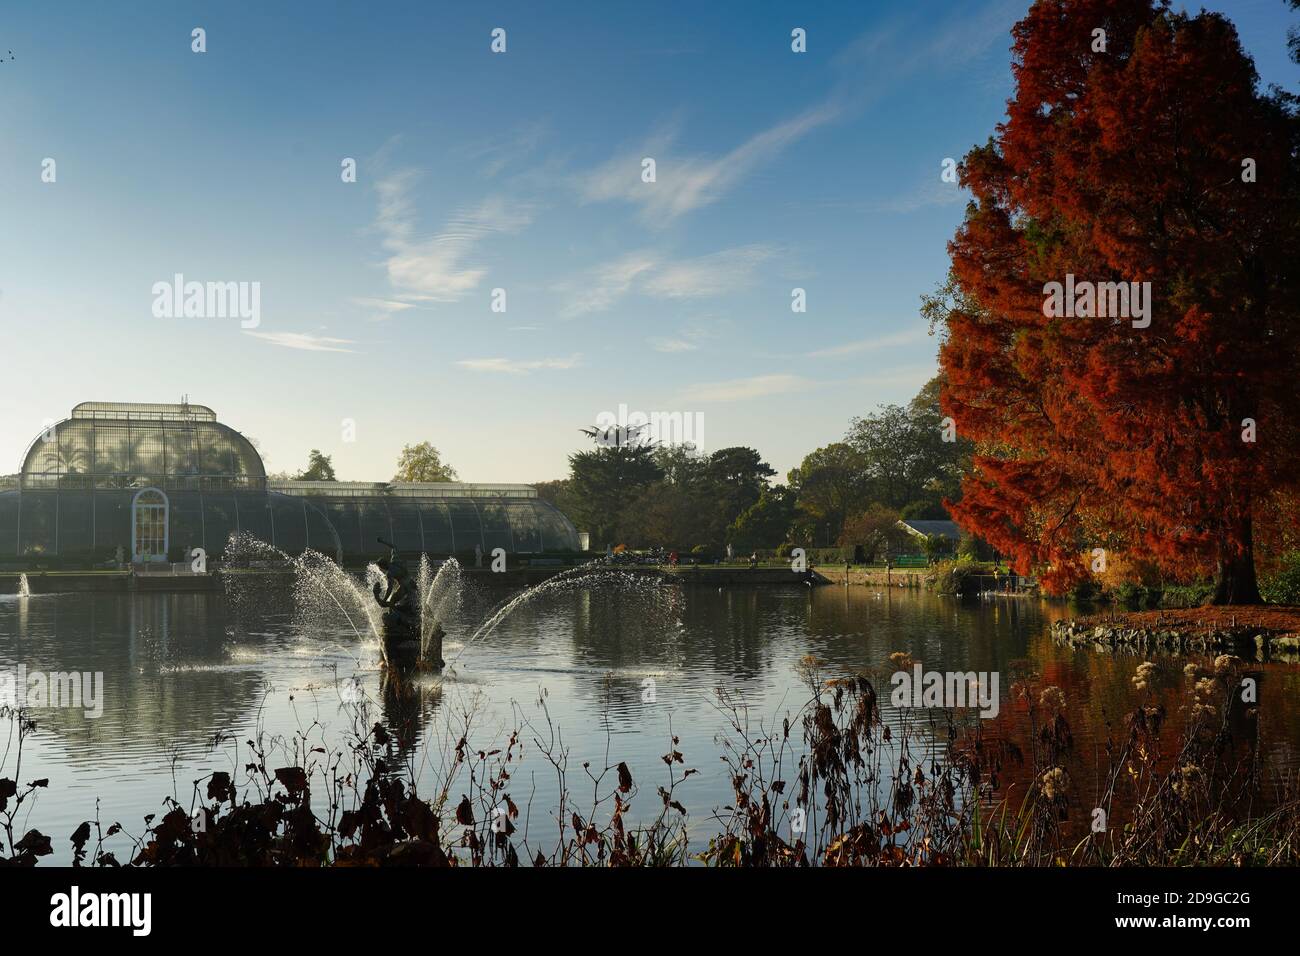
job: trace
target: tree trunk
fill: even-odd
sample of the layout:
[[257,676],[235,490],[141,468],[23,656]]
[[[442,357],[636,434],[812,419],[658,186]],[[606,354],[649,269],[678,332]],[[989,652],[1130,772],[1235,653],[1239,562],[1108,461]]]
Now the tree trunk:
[[1243,520],[1239,537],[1240,548],[1234,550],[1222,549],[1220,555],[1216,575],[1213,601],[1214,605],[1247,605],[1264,603],[1259,591],[1253,557],[1253,539],[1251,518],[1247,516]]

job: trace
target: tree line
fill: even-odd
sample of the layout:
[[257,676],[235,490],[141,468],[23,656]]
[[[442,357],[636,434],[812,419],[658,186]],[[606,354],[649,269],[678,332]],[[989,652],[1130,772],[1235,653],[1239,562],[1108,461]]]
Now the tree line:
[[[429,442],[425,441],[414,445],[405,445],[399,458],[396,472],[391,480],[395,482],[454,482],[458,480],[457,471],[448,463],[444,462],[438,449]],[[311,449],[307,466],[295,473],[283,472],[268,474],[267,478],[277,480],[314,481],[338,481],[330,456],[317,449]]]
[[967,442],[945,431],[938,402],[941,383],[936,377],[907,406],[883,405],[877,411],[852,420],[843,439],[810,452],[782,483],[772,481],[777,473],[754,447],[734,446],[703,454],[691,445],[657,445],[636,441],[605,443],[570,455],[568,478],[534,483],[540,495],[565,513],[579,529],[590,532],[593,549],[622,544],[634,549],[654,547],[719,554],[729,543],[739,553],[791,544],[820,547],[862,545],[877,551],[899,542],[898,518],[948,518],[942,501],[960,493],[960,473],[972,450]]

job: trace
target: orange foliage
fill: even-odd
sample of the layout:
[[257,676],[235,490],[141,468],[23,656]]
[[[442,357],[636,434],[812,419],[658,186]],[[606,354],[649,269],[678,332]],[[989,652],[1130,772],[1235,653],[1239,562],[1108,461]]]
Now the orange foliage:
[[[949,248],[960,304],[949,313],[940,359],[946,377],[941,406],[979,449],[960,501],[946,503],[956,519],[1012,558],[1021,573],[1041,572],[1047,588],[1061,591],[1090,572],[1076,555],[1095,546],[1119,549],[1170,572],[1209,568],[1219,575],[1221,601],[1256,601],[1252,530],[1269,492],[1298,471],[1300,391],[1300,300],[1297,123],[1293,112],[1258,91],[1256,73],[1231,24],[1219,14],[1180,15],[1155,0],[1038,0],[1014,29],[1016,93],[992,141],[965,156],[961,177],[975,199]],[[1092,282],[1151,282],[1150,325],[1140,329],[1127,319],[1047,317],[1044,287],[1069,275]],[[1245,156],[1255,159],[1257,182],[1242,181]],[[1243,441],[1243,420],[1257,422],[1258,441]],[[1093,52],[1096,28],[1106,29],[1106,52]]]

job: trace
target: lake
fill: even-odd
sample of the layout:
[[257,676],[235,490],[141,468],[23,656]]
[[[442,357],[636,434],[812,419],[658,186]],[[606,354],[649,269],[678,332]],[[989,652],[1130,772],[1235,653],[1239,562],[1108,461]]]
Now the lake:
[[[873,671],[887,723],[901,718],[889,701],[890,653],[907,651],[928,670],[996,672],[1001,676],[998,733],[1024,733],[1025,708],[1011,697],[1014,681],[1033,674],[1034,687],[1061,687],[1075,744],[1072,772],[1082,808],[1101,785],[1105,742],[1139,699],[1130,679],[1143,658],[1059,647],[1047,633],[1050,620],[1070,614],[1066,605],[1017,596],[962,600],[924,591],[863,586],[756,588],[689,587],[643,579],[561,588],[524,603],[484,639],[468,647],[459,642],[509,594],[472,583],[448,623],[444,655],[452,665],[444,679],[424,674],[419,693],[384,692],[377,643],[359,640],[344,620],[303,623],[288,595],[268,591],[232,600],[221,594],[59,594],[0,598],[0,672],[23,664],[29,672],[103,672],[102,715],[94,719],[74,709],[40,709],[17,773],[14,735],[7,721],[0,725],[0,776],[50,780],[15,825],[51,835],[56,853],[46,863],[70,862],[69,834],[95,814],[139,835],[145,814],[163,812],[167,796],[189,808],[194,781],[217,769],[239,778],[254,734],[283,743],[266,761],[273,768],[300,762],[290,742],[298,730],[327,749],[342,747],[362,705],[394,733],[424,795],[430,795],[470,713],[474,750],[502,746],[513,730],[525,724],[523,762],[514,770],[510,795],[528,814],[535,836],[545,831],[556,800],[555,774],[532,740],[549,734],[544,705],[568,752],[570,781],[589,794],[581,763],[601,767],[625,761],[640,787],[630,816],[656,814],[672,735],[693,774],[675,793],[688,810],[694,851],[718,828],[710,815],[732,797],[716,737],[729,729],[717,691],[741,703],[754,727],[795,719],[808,694],[797,667],[806,654],[821,658],[827,674]],[[1251,664],[1260,688],[1261,761],[1288,773],[1300,762],[1300,668],[1289,664]],[[1176,721],[1184,686],[1182,658],[1163,661],[1156,689]],[[1017,783],[1013,767],[1003,787]]]

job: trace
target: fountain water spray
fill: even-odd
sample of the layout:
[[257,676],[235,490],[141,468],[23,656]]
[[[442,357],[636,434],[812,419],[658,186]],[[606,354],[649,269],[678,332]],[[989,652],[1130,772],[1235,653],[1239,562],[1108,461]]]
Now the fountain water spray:
[[[373,562],[366,570],[366,587],[329,557],[310,550],[295,558],[246,533],[235,533],[229,540],[223,577],[227,593],[240,604],[246,588],[267,587],[254,575],[246,586],[240,568],[286,570],[294,575],[293,592],[299,624],[308,630],[337,626],[340,614],[360,642],[367,641],[361,621],[380,648],[386,666],[391,665],[381,610],[368,591],[385,581],[385,575]],[[452,557],[441,562],[436,571],[427,556],[422,556],[416,581],[420,613],[419,664],[440,668],[444,620],[448,621],[459,609],[465,581],[461,565]],[[565,571],[504,601],[485,618],[460,647],[452,664],[473,644],[487,636],[520,607],[543,596],[553,596],[577,587],[588,587],[594,583],[641,587],[647,583],[644,574],[614,569],[597,560]]]
[[454,557],[444,560],[435,575],[428,557],[424,555],[421,559],[418,581],[421,615],[420,662],[441,667],[443,634],[442,623],[458,610],[462,586],[461,567]]
[[[338,616],[342,617],[360,642],[368,639],[362,628],[366,628],[385,654],[381,623],[377,610],[354,578],[325,555],[309,550],[294,558],[247,533],[238,532],[231,535],[225,551],[226,559],[221,575],[227,595],[237,604],[244,603],[252,590],[261,586],[257,578],[245,579],[240,570],[283,570],[292,573],[294,580],[292,591],[298,624],[306,630],[337,625]],[[368,577],[379,575],[378,569],[372,564],[368,570]]]
[[[641,573],[612,569],[599,558],[583,565],[563,571],[540,584],[512,597],[504,602],[477,627],[448,664],[448,669],[472,645],[480,639],[489,635],[508,617],[523,605],[544,596],[554,596],[578,586],[588,587],[592,582],[640,585],[646,581]],[[655,577],[654,586],[660,586],[663,579]]]
[[20,598],[26,598],[31,596],[30,586],[28,580],[27,575],[24,573],[19,576],[17,595]]
[[[246,603],[250,592],[266,586],[262,580],[240,574],[243,569],[283,570],[292,574],[297,623],[305,630],[337,627],[340,616],[361,643],[371,638],[379,645],[385,666],[392,665],[382,608],[372,597],[376,586],[383,587],[387,575],[373,562],[366,568],[364,584],[325,555],[309,550],[294,558],[259,539],[243,532],[232,534],[227,545],[223,580],[228,595],[238,604]],[[417,584],[420,612],[419,661],[426,664],[441,666],[441,624],[458,606],[461,583],[460,564],[448,558],[435,573],[427,557],[422,557]]]

